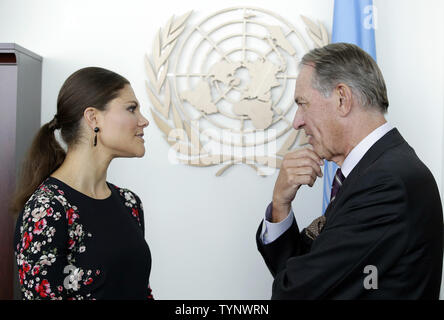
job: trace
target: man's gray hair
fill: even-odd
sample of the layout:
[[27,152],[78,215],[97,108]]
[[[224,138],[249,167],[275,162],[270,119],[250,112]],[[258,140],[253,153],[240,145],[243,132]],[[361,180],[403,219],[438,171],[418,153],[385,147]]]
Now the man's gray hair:
[[343,83],[351,87],[353,93],[360,101],[364,107],[379,109],[382,113],[386,112],[389,105],[385,82],[382,74],[378,66],[371,56],[357,46],[352,44],[344,43],[334,43],[310,51],[303,56],[300,66],[307,65],[314,66],[315,71],[313,75],[313,88],[322,93],[324,97],[329,97],[334,89],[339,83]]

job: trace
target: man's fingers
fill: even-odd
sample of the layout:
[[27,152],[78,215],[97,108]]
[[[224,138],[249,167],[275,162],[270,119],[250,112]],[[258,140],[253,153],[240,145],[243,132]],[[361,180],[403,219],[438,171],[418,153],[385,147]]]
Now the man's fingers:
[[294,151],[290,152],[285,155],[284,160],[286,159],[290,160],[291,159],[296,159],[308,157],[320,165],[323,165],[323,161],[313,150],[305,148],[301,148],[303,149],[298,149]]
[[283,161],[282,166],[283,169],[289,169],[303,167],[309,167],[313,169],[316,172],[317,176],[321,177],[323,176],[322,171],[320,165],[311,158],[300,158],[296,159],[288,159]]
[[317,178],[317,175],[315,171],[310,167],[299,167],[301,168],[296,168],[288,169],[287,171],[288,179],[288,183],[292,185],[300,185],[304,184],[306,185],[313,186],[313,185]]
[[313,186],[315,182],[317,177],[316,176],[306,175],[301,175],[299,180],[302,182],[299,184],[307,185],[311,187]]

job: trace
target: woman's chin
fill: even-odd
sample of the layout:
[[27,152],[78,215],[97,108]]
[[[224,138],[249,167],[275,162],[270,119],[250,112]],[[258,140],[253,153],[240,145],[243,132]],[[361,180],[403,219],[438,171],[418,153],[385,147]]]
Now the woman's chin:
[[136,157],[140,158],[144,156],[145,154],[145,147],[143,147],[143,150],[139,150],[136,154]]
[[120,152],[116,152],[114,156],[114,157],[119,158],[140,158],[144,156],[145,154],[145,146],[143,145],[139,145],[131,148],[120,149]]

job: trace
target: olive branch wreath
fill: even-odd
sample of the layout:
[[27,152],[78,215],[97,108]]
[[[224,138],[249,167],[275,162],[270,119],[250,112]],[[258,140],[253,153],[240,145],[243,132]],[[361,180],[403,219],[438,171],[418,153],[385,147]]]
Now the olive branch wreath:
[[[173,149],[180,154],[187,157],[187,159],[177,159],[182,163],[193,166],[204,167],[225,164],[215,175],[220,176],[229,168],[235,164],[244,163],[256,170],[258,174],[264,176],[263,172],[253,163],[257,163],[273,168],[280,168],[284,155],[289,152],[299,136],[299,146],[307,144],[308,140],[303,130],[292,130],[290,134],[274,157],[264,156],[247,156],[241,157],[232,155],[212,154],[202,147],[198,135],[194,133],[192,126],[187,121],[183,121],[172,99],[170,84],[167,75],[169,68],[169,58],[186,26],[186,22],[192,13],[191,10],[176,19],[173,15],[162,29],[158,31],[154,39],[151,54],[151,58],[145,53],[145,67],[148,78],[145,82],[148,96],[152,106],[151,113],[157,126],[164,134],[164,138]],[[306,26],[306,30],[315,47],[321,47],[329,43],[328,33],[325,28],[320,22],[316,23],[304,16],[301,17]],[[173,125],[172,127],[169,122],[171,113]]]

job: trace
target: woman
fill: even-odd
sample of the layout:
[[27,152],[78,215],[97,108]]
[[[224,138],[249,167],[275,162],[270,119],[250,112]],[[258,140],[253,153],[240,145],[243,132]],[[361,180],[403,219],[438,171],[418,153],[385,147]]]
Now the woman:
[[[102,68],[91,67],[78,70],[66,80],[59,93],[57,105],[57,113],[51,121],[41,127],[34,140],[24,164],[13,205],[18,215],[14,245],[23,299],[141,299],[152,298],[149,282],[151,259],[149,248],[144,238],[144,221],[142,204],[137,195],[127,189],[120,188],[106,181],[107,171],[111,160],[117,157],[142,157],[145,152],[143,130],[150,122],[140,114],[140,107],[128,80],[113,72]],[[67,147],[66,153],[56,140],[54,132],[59,129]]]

